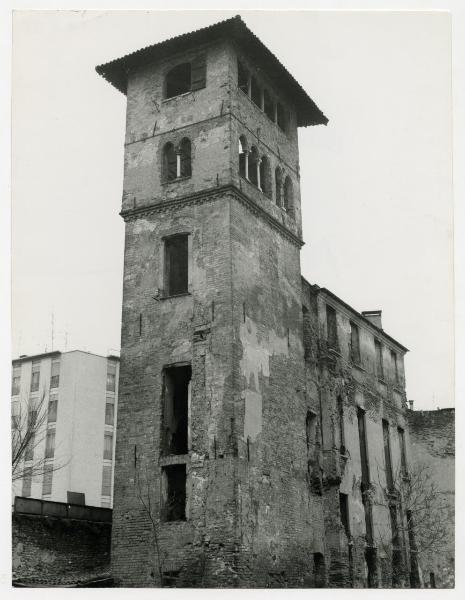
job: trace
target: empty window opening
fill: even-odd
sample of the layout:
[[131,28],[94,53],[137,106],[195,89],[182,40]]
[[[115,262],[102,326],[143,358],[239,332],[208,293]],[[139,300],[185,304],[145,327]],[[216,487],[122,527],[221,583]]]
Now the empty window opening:
[[435,577],[435,573],[434,572],[430,572],[429,576],[430,582],[430,588],[435,589],[436,587]]
[[359,333],[359,329],[357,325],[351,321],[350,324],[351,333],[350,342],[350,358],[353,363],[358,364],[360,363],[360,350]]
[[326,572],[325,561],[324,557],[322,553],[314,553],[314,567],[313,571],[314,577],[314,588],[322,588],[326,587]]
[[282,178],[282,174],[281,170],[278,166],[275,170],[275,187],[276,193],[275,197],[276,201],[276,204],[281,207],[283,204],[283,199]]
[[284,187],[284,208],[292,217],[294,213],[293,194],[293,188],[292,181],[288,175],[285,180]]
[[399,383],[399,374],[398,367],[397,354],[393,351],[391,351],[391,362],[393,366],[393,370],[394,378],[395,383]]
[[273,121],[274,121],[275,117],[275,105],[273,99],[267,90],[264,90],[264,111],[267,116]]
[[346,451],[345,446],[345,441],[344,418],[344,407],[342,397],[338,395],[337,402],[337,422],[339,449],[341,454],[345,455]]
[[276,110],[277,122],[278,126],[285,132],[286,132],[288,124],[288,116],[283,106],[278,101]]
[[178,177],[178,158],[175,151],[174,145],[169,141],[164,147],[163,152],[163,171],[164,169],[163,177],[165,181],[172,181]]
[[338,344],[337,333],[337,328],[336,311],[332,306],[326,305],[326,316],[327,334],[327,338],[328,344],[330,348],[336,349]]
[[239,173],[243,178],[248,178],[248,162],[247,143],[245,138],[242,135],[239,139],[238,151],[239,153]]
[[67,502],[70,504],[85,505],[85,493],[77,492],[67,491]]
[[348,539],[350,539],[350,531],[349,510],[348,495],[344,493],[340,493],[339,495],[340,515],[341,523]]
[[259,162],[258,151],[253,145],[249,154],[249,162],[248,166],[249,176],[249,181],[255,185],[258,185],[259,175],[258,171],[259,169]]
[[177,521],[186,519],[186,464],[166,466],[162,468],[162,520],[167,521]]
[[183,63],[178,65],[169,71],[166,77],[166,98],[174,97],[187,92],[191,90],[191,63]]
[[184,234],[170,237],[165,240],[165,285],[166,295],[171,296],[188,293],[188,235]]
[[261,90],[255,77],[251,77],[251,98],[254,103],[260,108],[261,108]]
[[272,195],[271,184],[271,170],[269,161],[267,157],[263,156],[260,163],[260,186],[264,194],[270,199]]
[[188,138],[184,138],[181,142],[179,149],[180,162],[179,169],[179,173],[176,175],[182,177],[187,177],[191,176],[192,172],[191,163],[191,143]]
[[180,571],[165,571],[162,575],[162,587],[173,588],[177,587],[177,584],[179,579]]
[[241,62],[238,61],[238,86],[245,94],[249,95],[249,80],[250,76],[248,71]]
[[398,433],[400,450],[401,460],[401,468],[403,476],[407,476],[408,472],[406,453],[405,436],[404,428],[398,427]]
[[52,458],[54,457],[55,447],[55,429],[47,430],[46,439],[45,458]]
[[40,361],[33,361],[32,364],[32,371],[31,380],[30,391],[32,392],[36,392],[39,390],[40,374]]
[[393,490],[393,478],[392,463],[391,454],[390,435],[390,431],[389,422],[383,418],[382,423],[383,433],[384,455],[385,461],[386,483],[389,490]]
[[107,431],[104,435],[104,445],[103,458],[106,460],[112,460],[113,452],[113,434],[111,433],[107,433]]
[[377,376],[379,379],[383,379],[384,377],[383,363],[382,348],[381,343],[377,340],[375,339],[375,343],[376,365],[376,372]]
[[163,447],[164,454],[186,454],[188,451],[188,415],[190,396],[191,366],[187,366],[171,367],[164,370],[164,385],[163,438],[164,442]]
[[44,496],[51,495],[52,491],[53,475],[53,465],[45,465],[44,470],[42,486],[42,495]]
[[361,487],[362,503],[364,508],[367,544],[371,545],[373,542],[373,525],[371,505],[370,504],[366,493],[370,485],[370,479],[367,444],[366,431],[366,422],[365,411],[358,407],[357,413],[361,467]]
[[59,387],[60,362],[59,360],[53,360],[51,366],[51,375],[50,388],[55,388]]
[[20,391],[21,367],[13,367],[12,382],[12,389],[11,393],[14,397],[14,395],[19,395]]

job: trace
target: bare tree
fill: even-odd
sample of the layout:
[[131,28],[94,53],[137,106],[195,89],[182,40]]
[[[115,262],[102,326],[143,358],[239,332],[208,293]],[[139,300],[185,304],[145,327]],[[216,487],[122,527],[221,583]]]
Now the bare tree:
[[65,465],[54,461],[53,466],[48,463],[45,453],[39,456],[36,450],[46,437],[47,433],[46,425],[48,418],[48,405],[45,389],[39,398],[29,398],[16,402],[17,410],[12,414],[11,425],[12,467],[12,478],[13,482],[26,478],[30,478],[61,468]]

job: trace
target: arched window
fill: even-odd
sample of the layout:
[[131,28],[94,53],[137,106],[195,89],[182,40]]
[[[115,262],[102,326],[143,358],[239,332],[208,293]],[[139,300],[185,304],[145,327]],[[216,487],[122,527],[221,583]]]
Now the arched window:
[[255,185],[258,185],[258,167],[259,159],[258,152],[255,146],[252,146],[251,150],[249,154],[248,168],[249,174],[249,181]]
[[239,137],[239,144],[238,148],[239,156],[239,173],[243,178],[248,178],[248,165],[247,146],[247,142],[244,136]]
[[284,209],[291,215],[293,215],[293,190],[292,181],[288,175],[285,180],[284,187]]
[[170,141],[164,146],[163,153],[163,177],[165,181],[171,181],[177,178],[177,158],[174,146]]
[[184,138],[181,142],[179,149],[180,157],[180,170],[179,177],[187,177],[191,176],[192,172],[191,163],[191,143],[188,138]]
[[263,156],[261,160],[260,167],[260,178],[261,188],[264,194],[269,198],[271,198],[271,172],[269,160],[266,156]]
[[170,98],[190,91],[191,87],[191,63],[183,63],[176,66],[167,73],[166,80],[166,98]]
[[275,170],[275,196],[276,204],[281,207],[283,203],[282,200],[282,175],[281,170],[278,166]]

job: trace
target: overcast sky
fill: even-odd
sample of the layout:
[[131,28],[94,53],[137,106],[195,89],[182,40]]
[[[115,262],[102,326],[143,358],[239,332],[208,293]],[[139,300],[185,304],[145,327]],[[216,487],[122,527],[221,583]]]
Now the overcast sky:
[[[450,22],[446,13],[366,13],[356,12],[258,13],[241,11],[244,21],[286,66],[329,119],[329,125],[299,130],[304,241],[301,272],[309,281],[327,287],[357,310],[383,309],[383,328],[411,350],[406,359],[408,396],[418,409],[453,406],[451,137]],[[13,87],[13,355],[37,353],[52,348],[52,312],[54,316],[54,349],[83,349],[104,354],[119,349],[124,235],[124,224],[119,215],[122,191],[125,97],[96,74],[94,66],[164,39],[225,19],[235,13],[108,13],[62,12],[16,13],[14,20]]]

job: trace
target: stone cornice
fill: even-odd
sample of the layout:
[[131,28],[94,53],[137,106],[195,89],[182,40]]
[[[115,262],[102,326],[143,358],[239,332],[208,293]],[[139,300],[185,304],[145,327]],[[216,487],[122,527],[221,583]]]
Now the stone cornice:
[[255,215],[261,217],[270,226],[281,233],[285,238],[299,248],[303,246],[304,242],[296,235],[235,186],[230,184],[204,190],[195,193],[161,201],[143,206],[121,211],[120,214],[125,222],[133,221],[139,218],[154,214],[166,212],[183,206],[192,205],[199,205],[204,203],[213,201],[219,197],[224,198],[225,194],[236,199]]

